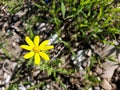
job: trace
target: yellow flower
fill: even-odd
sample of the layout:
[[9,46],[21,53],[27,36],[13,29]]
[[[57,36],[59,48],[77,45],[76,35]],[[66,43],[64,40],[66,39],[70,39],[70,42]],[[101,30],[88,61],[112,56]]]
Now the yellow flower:
[[28,45],[21,45],[20,47],[24,49],[31,51],[24,55],[25,60],[26,59],[28,59],[34,56],[34,62],[36,65],[40,64],[40,60],[41,62],[40,57],[41,57],[45,60],[47,61],[50,60],[49,56],[44,52],[47,50],[49,50],[54,48],[54,46],[52,45],[48,45],[49,41],[50,40],[47,40],[43,41],[39,46],[40,40],[39,36],[35,36],[34,41],[33,41],[27,36],[26,35],[25,40]]

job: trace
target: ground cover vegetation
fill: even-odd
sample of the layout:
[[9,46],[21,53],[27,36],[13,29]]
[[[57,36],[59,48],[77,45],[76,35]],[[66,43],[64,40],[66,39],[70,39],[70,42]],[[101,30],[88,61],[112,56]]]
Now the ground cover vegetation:
[[[119,53],[120,45],[119,47],[120,39],[120,4],[119,0],[0,0],[0,90],[120,90],[120,59]],[[28,55],[26,49],[32,52]]]

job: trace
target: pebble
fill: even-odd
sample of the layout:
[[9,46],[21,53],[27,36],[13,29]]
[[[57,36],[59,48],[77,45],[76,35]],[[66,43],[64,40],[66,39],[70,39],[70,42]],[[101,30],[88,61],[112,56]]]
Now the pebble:
[[100,85],[101,85],[101,87],[105,90],[112,90],[112,87],[109,82],[105,79],[103,79]]
[[36,84],[33,82],[30,84],[33,86]]
[[94,89],[95,90],[101,90],[99,86],[95,86]]
[[79,66],[79,70],[82,71],[84,70],[83,67]]
[[27,85],[26,87],[27,89],[30,88],[30,85]]
[[92,90],[91,86],[88,90]]
[[77,63],[77,61],[74,61],[73,64],[76,65]]
[[12,21],[15,22],[19,21],[21,19],[17,16],[19,15],[13,15],[12,17]]
[[6,80],[5,78],[5,83],[9,83],[9,82],[11,78],[10,74],[9,76],[8,74]]
[[101,68],[97,67],[96,72],[97,74],[101,75],[103,71]]
[[89,49],[87,50],[86,50],[85,54],[90,57],[92,55],[92,51]]
[[38,30],[43,31],[47,30],[46,26],[45,28],[46,24],[45,23],[41,23],[38,28]]
[[47,84],[46,88],[47,86],[48,90],[50,87],[51,86]]
[[82,62],[82,67],[85,68],[89,67],[91,62],[89,61],[91,60],[87,60]]
[[78,67],[80,68],[78,68],[80,71],[83,70],[83,68],[85,68],[89,66],[90,64],[90,60],[87,60],[90,58],[87,58],[91,56],[91,50],[89,49],[87,50],[79,50],[76,55],[77,56],[73,56],[72,55],[71,60],[74,62],[72,63]]
[[2,81],[0,79],[0,85],[2,85]]
[[4,78],[5,80],[8,76],[8,74],[6,73],[4,73]]
[[56,34],[54,34],[50,37],[49,42],[50,40],[49,44],[56,44],[58,39],[58,35]]
[[38,70],[34,72],[33,73],[34,78],[35,77],[41,72]]
[[82,63],[82,67],[85,68],[86,68],[88,64],[87,61],[83,61]]
[[5,90],[5,87],[2,87],[1,90]]
[[22,84],[19,88],[19,90],[26,90],[26,89]]

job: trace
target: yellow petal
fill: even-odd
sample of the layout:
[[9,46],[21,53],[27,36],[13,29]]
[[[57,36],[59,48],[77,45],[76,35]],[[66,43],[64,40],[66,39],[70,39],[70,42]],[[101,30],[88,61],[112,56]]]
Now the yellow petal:
[[50,60],[49,56],[45,53],[41,52],[39,52],[39,55],[44,59],[48,61],[49,60]]
[[52,45],[48,46],[45,46],[41,48],[38,49],[42,50],[49,50],[54,48],[54,46]]
[[19,47],[23,48],[21,49],[32,50],[32,47],[31,47],[27,45],[22,45]]
[[34,41],[35,46],[38,46],[40,41],[40,40],[39,36],[35,36]]
[[34,44],[32,40],[27,36],[26,35],[25,40],[30,47],[34,47]]
[[39,47],[40,49],[47,45],[49,42],[49,40],[46,40],[42,42]]
[[40,57],[38,53],[36,53],[34,59],[34,63],[37,65],[41,64],[40,63]]
[[26,59],[28,59],[34,56],[35,53],[34,52],[30,52],[24,55],[25,60]]

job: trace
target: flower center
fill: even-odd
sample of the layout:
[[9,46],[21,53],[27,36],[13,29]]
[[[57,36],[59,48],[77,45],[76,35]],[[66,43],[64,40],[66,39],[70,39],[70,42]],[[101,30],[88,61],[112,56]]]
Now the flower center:
[[34,52],[36,53],[40,52],[38,45],[37,47],[36,45],[33,49]]

